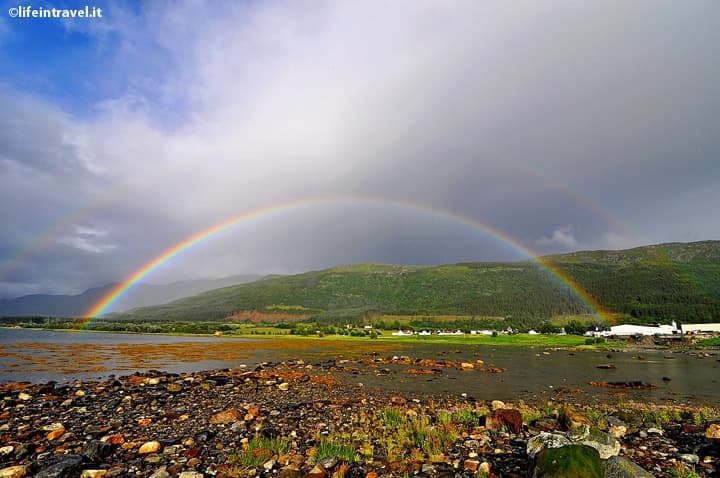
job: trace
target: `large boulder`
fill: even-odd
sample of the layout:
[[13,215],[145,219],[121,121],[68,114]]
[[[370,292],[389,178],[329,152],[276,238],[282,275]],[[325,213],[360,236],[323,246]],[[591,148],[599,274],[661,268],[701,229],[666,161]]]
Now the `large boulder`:
[[617,456],[613,456],[604,462],[605,468],[605,478],[653,478],[653,475],[633,462],[625,458]]
[[613,456],[617,456],[620,451],[621,445],[619,441],[609,434],[585,424],[568,432],[569,437],[573,442],[590,446],[598,451],[601,459],[605,460]]
[[544,432],[529,439],[527,445],[527,453],[530,458],[534,458],[541,450],[548,448],[558,448],[572,444],[570,440],[564,435]]
[[545,448],[536,455],[535,466],[532,477],[536,478],[604,478],[604,468],[598,452],[593,448],[586,445],[569,445],[558,448]]

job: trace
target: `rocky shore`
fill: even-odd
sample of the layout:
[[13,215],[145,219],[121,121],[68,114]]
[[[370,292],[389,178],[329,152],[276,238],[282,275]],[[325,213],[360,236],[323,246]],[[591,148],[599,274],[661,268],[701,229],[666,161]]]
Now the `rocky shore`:
[[[659,406],[627,403],[598,409],[557,401],[531,404],[477,401],[473,397],[411,394],[402,396],[339,378],[348,372],[337,362],[311,363],[291,361],[254,367],[186,374],[171,374],[155,371],[96,381],[39,384],[19,383],[0,385],[0,478],[28,476],[49,477],[199,477],[270,476],[283,478],[496,477],[698,477],[720,477],[720,414],[717,409]],[[436,370],[439,366],[480,367],[479,363],[418,363],[418,370]]]

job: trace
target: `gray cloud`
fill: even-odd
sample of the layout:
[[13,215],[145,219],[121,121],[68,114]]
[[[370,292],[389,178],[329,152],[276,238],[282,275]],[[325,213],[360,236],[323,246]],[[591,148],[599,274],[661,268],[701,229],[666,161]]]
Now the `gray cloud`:
[[[0,297],[21,291],[64,292],[118,280],[181,239],[238,214],[307,197],[345,195],[392,198],[449,210],[504,233],[540,253],[586,248],[614,248],[653,242],[719,238],[720,225],[711,218],[720,205],[720,140],[715,132],[720,112],[720,63],[716,59],[718,3],[697,1],[684,2],[498,2],[361,2],[233,4],[194,2],[145,4],[139,13],[114,5],[102,26],[82,26],[102,50],[120,44],[103,66],[102,99],[77,114],[29,91],[0,89],[0,110],[14,113],[0,117],[0,251],[14,262],[11,268],[0,264]],[[158,282],[248,272],[293,272],[358,261],[429,263],[521,258],[520,252],[479,229],[415,209],[341,203],[285,210],[242,223],[188,250],[149,278]]]

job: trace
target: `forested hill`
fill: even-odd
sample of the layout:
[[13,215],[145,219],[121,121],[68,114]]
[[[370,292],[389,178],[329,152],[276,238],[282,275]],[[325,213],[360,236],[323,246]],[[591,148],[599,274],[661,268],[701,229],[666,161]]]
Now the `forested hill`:
[[[259,313],[312,316],[329,320],[358,318],[368,313],[398,314],[451,314],[540,318],[590,312],[589,308],[564,284],[534,262],[468,263],[437,266],[406,266],[370,264],[339,267],[291,276],[274,277],[260,281],[215,290],[160,306],[137,309],[114,317],[138,320],[218,320],[242,311]],[[631,316],[641,321],[678,320],[687,322],[720,320],[720,241],[708,241],[700,243],[655,245],[622,251],[592,251],[545,257],[578,283],[609,312]]]

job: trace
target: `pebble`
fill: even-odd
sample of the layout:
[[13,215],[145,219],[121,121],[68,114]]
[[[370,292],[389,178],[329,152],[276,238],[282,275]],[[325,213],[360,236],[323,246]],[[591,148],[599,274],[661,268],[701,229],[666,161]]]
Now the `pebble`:
[[160,448],[161,444],[157,441],[150,441],[145,443],[139,448],[138,453],[143,454],[147,454],[157,452]]

